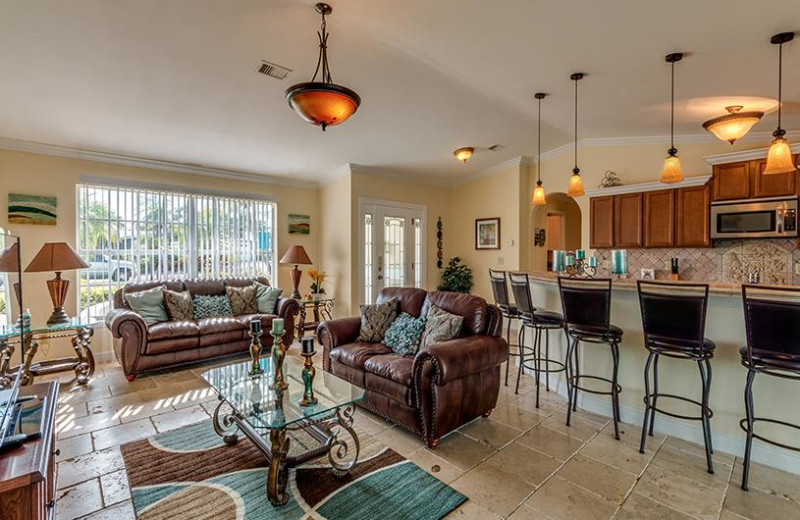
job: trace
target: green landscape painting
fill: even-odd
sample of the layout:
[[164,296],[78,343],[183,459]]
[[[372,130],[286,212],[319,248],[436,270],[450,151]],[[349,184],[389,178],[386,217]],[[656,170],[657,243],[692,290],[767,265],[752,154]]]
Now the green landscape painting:
[[8,223],[21,224],[50,225],[56,225],[57,221],[57,198],[45,196],[28,195],[9,193],[8,198]]
[[310,235],[310,216],[297,214],[288,214],[288,230],[289,234],[295,234]]

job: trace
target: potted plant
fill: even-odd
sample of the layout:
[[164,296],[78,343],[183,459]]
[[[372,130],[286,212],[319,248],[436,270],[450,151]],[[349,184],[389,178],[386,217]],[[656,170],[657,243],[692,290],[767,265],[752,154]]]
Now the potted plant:
[[308,273],[312,280],[310,287],[312,293],[312,297],[316,299],[321,298],[325,294],[325,290],[322,285],[326,278],[326,273],[323,271],[315,269],[310,269]]
[[461,259],[458,257],[452,257],[449,261],[442,274],[442,281],[437,288],[440,291],[444,291],[464,293],[469,293],[473,285],[473,277],[471,269],[468,266],[461,264]]

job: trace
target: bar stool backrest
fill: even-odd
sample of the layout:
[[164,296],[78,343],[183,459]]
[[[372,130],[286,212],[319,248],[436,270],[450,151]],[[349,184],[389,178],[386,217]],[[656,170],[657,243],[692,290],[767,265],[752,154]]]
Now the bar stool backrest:
[[490,280],[494,297],[495,303],[503,312],[508,312],[511,306],[509,296],[507,284],[507,272],[489,269]]
[[645,281],[639,280],[637,284],[645,339],[645,343],[662,340],[678,340],[701,349],[704,342],[709,284],[693,284]]
[[800,288],[759,286],[746,284],[741,286],[746,329],[748,361],[752,362],[752,356],[754,352],[762,355],[766,353],[780,354],[783,361],[796,365],[800,371]]
[[558,281],[564,317],[567,324],[607,328],[610,322],[611,288],[611,279],[587,279],[559,277]]
[[509,273],[509,278],[517,309],[522,318],[526,320],[532,320],[535,309],[532,303],[529,278],[527,273]]

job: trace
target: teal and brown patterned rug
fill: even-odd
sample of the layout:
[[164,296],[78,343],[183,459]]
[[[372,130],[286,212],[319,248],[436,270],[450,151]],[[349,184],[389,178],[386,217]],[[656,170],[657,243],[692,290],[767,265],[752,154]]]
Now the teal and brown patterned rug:
[[[362,437],[359,461],[347,477],[337,479],[332,476],[327,456],[289,471],[290,500],[284,507],[272,507],[266,496],[267,465],[262,454],[244,437],[235,446],[226,446],[214,431],[210,420],[123,445],[122,449],[130,484],[133,504],[139,520],[369,520],[439,520],[467,500],[464,496],[403,457],[369,437]],[[312,442],[309,438],[293,437],[293,452]]]

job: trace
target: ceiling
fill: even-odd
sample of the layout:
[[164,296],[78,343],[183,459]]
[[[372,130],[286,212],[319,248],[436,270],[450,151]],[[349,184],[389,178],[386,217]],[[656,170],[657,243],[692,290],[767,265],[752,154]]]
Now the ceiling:
[[[569,73],[582,70],[579,137],[599,138],[666,135],[669,130],[669,70],[663,55],[679,50],[689,55],[676,66],[677,134],[702,134],[701,122],[724,112],[723,107],[748,95],[774,109],[777,86],[777,49],[767,41],[773,33],[800,29],[798,0],[675,0],[669,3],[634,0],[505,0],[406,0],[401,3],[371,0],[333,0],[334,13],[328,20],[330,62],[334,81],[355,89],[362,97],[362,107],[349,121],[325,132],[303,121],[288,108],[283,92],[290,84],[310,80],[316,63],[318,16],[309,0],[83,0],[74,3],[61,0],[0,0],[1,137],[317,182],[349,162],[400,175],[451,182],[517,156],[536,154],[536,90],[552,94],[543,103],[543,151],[572,142],[573,88]],[[784,47],[784,128],[800,130],[800,38]],[[294,70],[282,82],[255,73],[263,58]],[[465,166],[453,159],[452,150],[462,146],[476,146],[474,158]],[[754,130],[769,133],[775,126],[775,115],[767,115]],[[497,142],[505,146],[500,152],[486,149]]]

